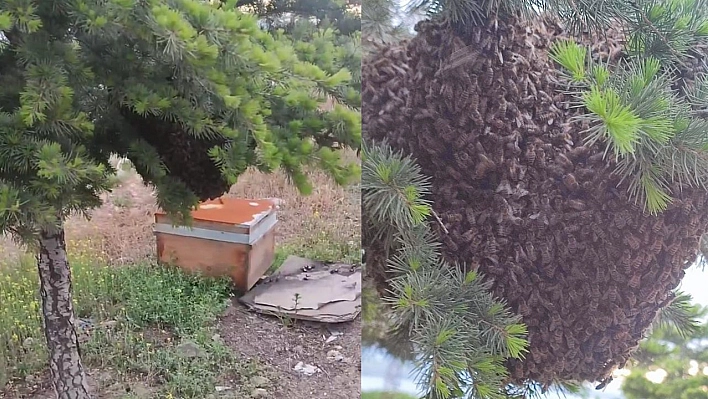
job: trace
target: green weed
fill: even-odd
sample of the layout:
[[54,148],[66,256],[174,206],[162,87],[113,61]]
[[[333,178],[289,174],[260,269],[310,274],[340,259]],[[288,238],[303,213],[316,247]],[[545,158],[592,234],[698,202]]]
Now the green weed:
[[[212,327],[218,315],[224,311],[230,295],[229,282],[223,279],[210,279],[186,274],[176,269],[148,264],[112,268],[98,256],[81,250],[72,244],[70,260],[72,268],[75,309],[83,327],[79,334],[88,337],[82,348],[83,361],[88,367],[109,368],[118,371],[118,378],[139,376],[159,385],[159,397],[203,398],[212,393],[220,378],[228,374],[238,378],[255,373],[255,365],[237,361],[228,348],[216,338]],[[0,266],[0,388],[9,381],[42,371],[46,368],[46,352],[44,339],[42,335],[35,259],[27,255],[16,264]],[[199,356],[185,355],[179,346],[186,342],[199,349]]]

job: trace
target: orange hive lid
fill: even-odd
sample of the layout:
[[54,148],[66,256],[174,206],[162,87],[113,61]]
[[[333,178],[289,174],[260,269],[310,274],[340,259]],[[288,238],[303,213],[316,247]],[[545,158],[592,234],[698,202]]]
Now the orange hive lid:
[[[198,209],[192,211],[192,217],[196,220],[221,223],[236,225],[242,225],[251,226],[257,223],[270,213],[274,205],[270,200],[261,199],[257,200],[222,197],[217,199],[203,202],[200,203]],[[157,211],[156,215],[167,215],[162,211]]]

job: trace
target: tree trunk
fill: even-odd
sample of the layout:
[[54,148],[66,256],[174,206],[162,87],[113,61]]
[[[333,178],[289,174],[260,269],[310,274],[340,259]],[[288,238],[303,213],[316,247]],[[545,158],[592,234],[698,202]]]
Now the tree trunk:
[[42,231],[40,239],[40,251],[38,261],[38,268],[40,279],[40,291],[42,303],[43,326],[48,347],[50,368],[53,382],[58,399],[90,399],[86,377],[80,356],[78,338],[75,330],[72,292],[71,271],[67,257],[63,226],[52,232]]

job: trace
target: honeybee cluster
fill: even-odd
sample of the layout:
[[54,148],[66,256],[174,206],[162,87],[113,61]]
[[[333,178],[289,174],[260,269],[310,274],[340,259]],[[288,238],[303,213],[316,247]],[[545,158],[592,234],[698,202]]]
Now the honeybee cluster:
[[148,132],[140,136],[156,150],[165,166],[170,172],[171,176],[180,180],[202,200],[214,199],[229,191],[230,186],[213,160],[209,157],[208,152],[211,147],[224,144],[224,139],[220,137],[209,137],[197,138],[191,135],[179,126],[153,117],[142,117],[131,111],[126,111],[122,113],[137,132]]
[[[531,23],[490,20],[490,24],[455,34],[444,22],[419,22],[417,37],[401,46],[383,49],[363,65],[364,127],[367,137],[388,140],[393,146],[413,155],[427,175],[432,177],[434,206],[447,231],[439,231],[446,257],[481,271],[494,280],[493,292],[521,314],[529,329],[530,351],[523,361],[510,361],[510,382],[520,384],[531,381],[547,384],[560,380],[605,381],[614,369],[625,364],[659,310],[671,301],[671,293],[697,255],[699,237],[708,227],[705,192],[674,188],[675,200],[667,211],[652,217],[627,197],[627,189],[612,172],[615,166],[603,158],[604,147],[583,145],[583,126],[569,121],[574,112],[546,52],[552,40],[563,35],[563,29],[550,21]],[[596,56],[613,59],[618,56],[621,38],[607,38],[604,44],[593,46]]]

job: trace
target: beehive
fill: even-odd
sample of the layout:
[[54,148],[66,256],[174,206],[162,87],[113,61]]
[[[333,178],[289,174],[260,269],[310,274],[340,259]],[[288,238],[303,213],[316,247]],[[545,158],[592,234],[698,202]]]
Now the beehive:
[[248,291],[264,275],[274,260],[276,215],[274,204],[269,200],[255,200],[228,198],[220,198],[215,200],[203,202],[192,214],[193,220],[191,226],[174,225],[171,219],[163,212],[155,213],[154,233],[156,237],[157,255],[160,262],[177,266],[186,271],[193,272],[212,277],[229,277],[237,290]]

